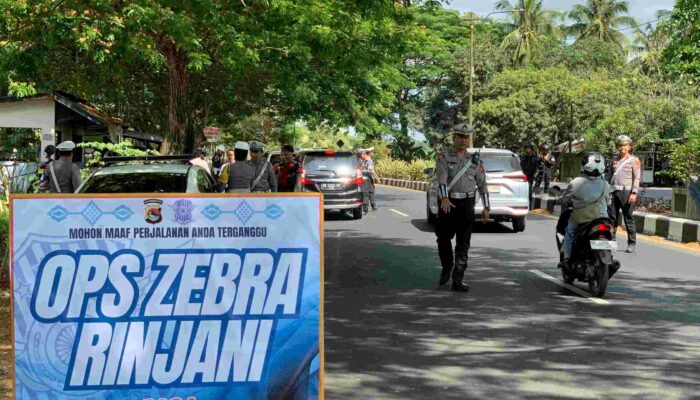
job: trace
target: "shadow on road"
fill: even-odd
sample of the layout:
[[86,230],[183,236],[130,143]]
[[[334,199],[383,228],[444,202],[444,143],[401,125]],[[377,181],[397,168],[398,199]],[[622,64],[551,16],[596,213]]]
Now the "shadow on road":
[[[552,259],[536,249],[528,248],[506,251],[490,248],[472,248],[467,278],[472,282],[472,290],[465,294],[451,292],[436,283],[440,271],[435,248],[409,245],[397,239],[375,238],[370,240],[349,228],[326,238],[325,296],[326,390],[331,399],[476,399],[653,398],[678,399],[695,397],[700,384],[700,350],[697,325],[700,321],[699,285],[671,279],[647,281],[620,274],[625,286],[611,288],[612,306],[595,305],[529,272],[530,268],[552,264]],[[493,227],[495,234],[506,228]]]

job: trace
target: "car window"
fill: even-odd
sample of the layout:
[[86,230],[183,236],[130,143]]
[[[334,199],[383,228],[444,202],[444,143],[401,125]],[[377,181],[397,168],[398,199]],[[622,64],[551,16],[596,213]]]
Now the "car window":
[[134,173],[103,175],[92,176],[85,184],[81,190],[81,193],[185,193],[187,188],[187,182],[186,175],[181,173],[171,173],[159,172],[157,173]]
[[520,167],[518,162],[516,158],[509,154],[482,154],[480,157],[484,164],[485,169],[487,173],[503,172],[507,173],[509,172],[520,171]]
[[310,155],[307,155],[304,159],[304,164],[303,166],[306,171],[333,171],[339,174],[348,175],[353,175],[357,167],[358,163],[355,157],[349,156]]
[[206,174],[203,170],[198,170],[197,173],[197,183],[198,191],[201,193],[209,193],[213,191],[211,185],[211,183]]

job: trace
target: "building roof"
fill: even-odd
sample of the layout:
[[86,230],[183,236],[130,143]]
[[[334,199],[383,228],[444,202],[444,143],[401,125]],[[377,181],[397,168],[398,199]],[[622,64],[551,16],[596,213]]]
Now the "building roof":
[[85,118],[93,123],[101,125],[115,125],[124,126],[122,119],[112,117],[90,104],[85,100],[77,97],[65,92],[59,91],[45,93],[39,93],[35,95],[22,98],[12,97],[0,97],[0,103],[17,102],[33,99],[52,98],[55,102],[59,103]]

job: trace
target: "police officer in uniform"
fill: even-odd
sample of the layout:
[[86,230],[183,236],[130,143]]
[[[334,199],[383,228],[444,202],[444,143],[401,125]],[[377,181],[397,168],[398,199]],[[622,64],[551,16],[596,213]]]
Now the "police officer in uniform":
[[637,157],[631,154],[631,148],[632,140],[627,135],[621,135],[616,138],[616,142],[618,150],[618,155],[613,158],[609,179],[613,191],[612,200],[609,210],[609,215],[613,222],[615,233],[619,222],[621,211],[624,219],[628,236],[628,242],[627,253],[634,253],[636,249],[636,227],[633,215],[634,210],[637,200],[637,195],[640,187],[641,171],[641,162]]
[[[474,133],[474,127],[461,124],[453,127],[453,149],[439,154],[436,165],[436,172],[439,185],[438,191],[439,207],[436,231],[438,250],[442,268],[439,282],[441,286],[448,282],[451,274],[452,280],[452,290],[459,291],[465,291],[469,290],[469,285],[462,281],[467,267],[468,255],[475,216],[476,193],[478,188],[484,208],[481,215],[484,221],[488,221],[490,205],[485,173],[483,164],[476,153],[468,154],[469,135]],[[453,256],[452,240],[456,235],[456,244]]]
[[253,167],[255,176],[251,185],[253,192],[277,192],[277,179],[271,164],[267,159],[263,157],[264,145],[265,144],[255,141],[250,144],[251,159],[247,162]]
[[218,179],[223,192],[231,193],[250,193],[252,183],[255,177],[255,170],[251,164],[247,160],[249,149],[249,143],[240,141],[235,143],[234,148],[234,156],[235,162],[226,163]]
[[66,141],[59,144],[56,148],[60,155],[59,159],[50,163],[45,171],[48,175],[49,183],[49,192],[54,193],[74,193],[81,183],[81,177],[80,168],[73,163],[73,151],[76,146],[74,142],[70,141]]
[[368,149],[359,149],[358,151],[361,161],[360,166],[363,176],[363,214],[368,214],[370,205],[371,205],[373,212],[378,210],[375,199],[375,183],[379,183],[379,179],[374,168],[374,164],[371,155],[373,148]]
[[521,166],[523,173],[527,176],[528,180],[530,206],[532,206],[533,189],[533,185],[538,166],[538,157],[536,153],[536,148],[534,144],[531,143],[526,145],[525,149],[525,153],[521,160]]

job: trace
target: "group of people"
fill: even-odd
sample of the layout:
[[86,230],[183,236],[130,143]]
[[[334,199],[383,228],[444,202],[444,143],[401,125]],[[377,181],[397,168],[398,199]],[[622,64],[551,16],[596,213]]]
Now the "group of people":
[[65,141],[56,146],[49,145],[44,150],[47,161],[41,167],[44,171],[40,178],[39,189],[40,192],[57,193],[74,193],[82,182],[80,167],[73,163],[74,149],[77,147],[73,141]]
[[553,175],[553,168],[555,167],[557,160],[550,150],[550,146],[546,144],[541,145],[538,153],[534,144],[528,144],[525,148],[525,153],[521,158],[521,164],[523,172],[528,177],[530,203],[532,200],[532,196],[535,190],[539,189],[542,183],[544,183],[544,192],[548,191],[551,179]]
[[194,165],[198,165],[205,169],[217,179],[220,191],[228,193],[256,193],[279,192],[293,192],[300,164],[294,159],[294,147],[288,144],[284,145],[281,152],[281,162],[274,166],[264,155],[265,144],[255,141],[250,143],[238,140],[233,147],[225,152],[225,160],[219,153],[213,160],[213,171],[210,169],[203,150],[198,150],[195,158],[189,162]]
[[[468,262],[468,254],[475,217],[476,197],[480,196],[483,205],[482,220],[488,221],[491,207],[483,162],[478,158],[478,153],[468,154],[469,137],[475,133],[474,126],[461,124],[453,127],[453,148],[438,155],[436,165],[438,188],[439,209],[436,227],[438,251],[442,269],[439,280],[440,287],[452,279],[452,291],[468,291],[469,285],[463,281]],[[597,218],[608,218],[612,221],[615,233],[621,214],[624,219],[628,236],[628,254],[636,251],[636,230],[633,214],[640,186],[641,174],[641,161],[631,153],[632,140],[625,134],[616,138],[618,152],[607,170],[604,157],[597,153],[587,153],[581,163],[581,176],[572,181],[560,202],[571,206],[574,210],[566,231],[563,248],[565,262],[570,258],[574,235],[578,227]],[[551,154],[548,147],[543,147],[539,155],[534,154],[535,147],[530,145],[526,156],[522,160],[524,169],[530,183],[538,171],[547,184],[556,160]],[[452,241],[456,236],[456,243],[453,250]]]

